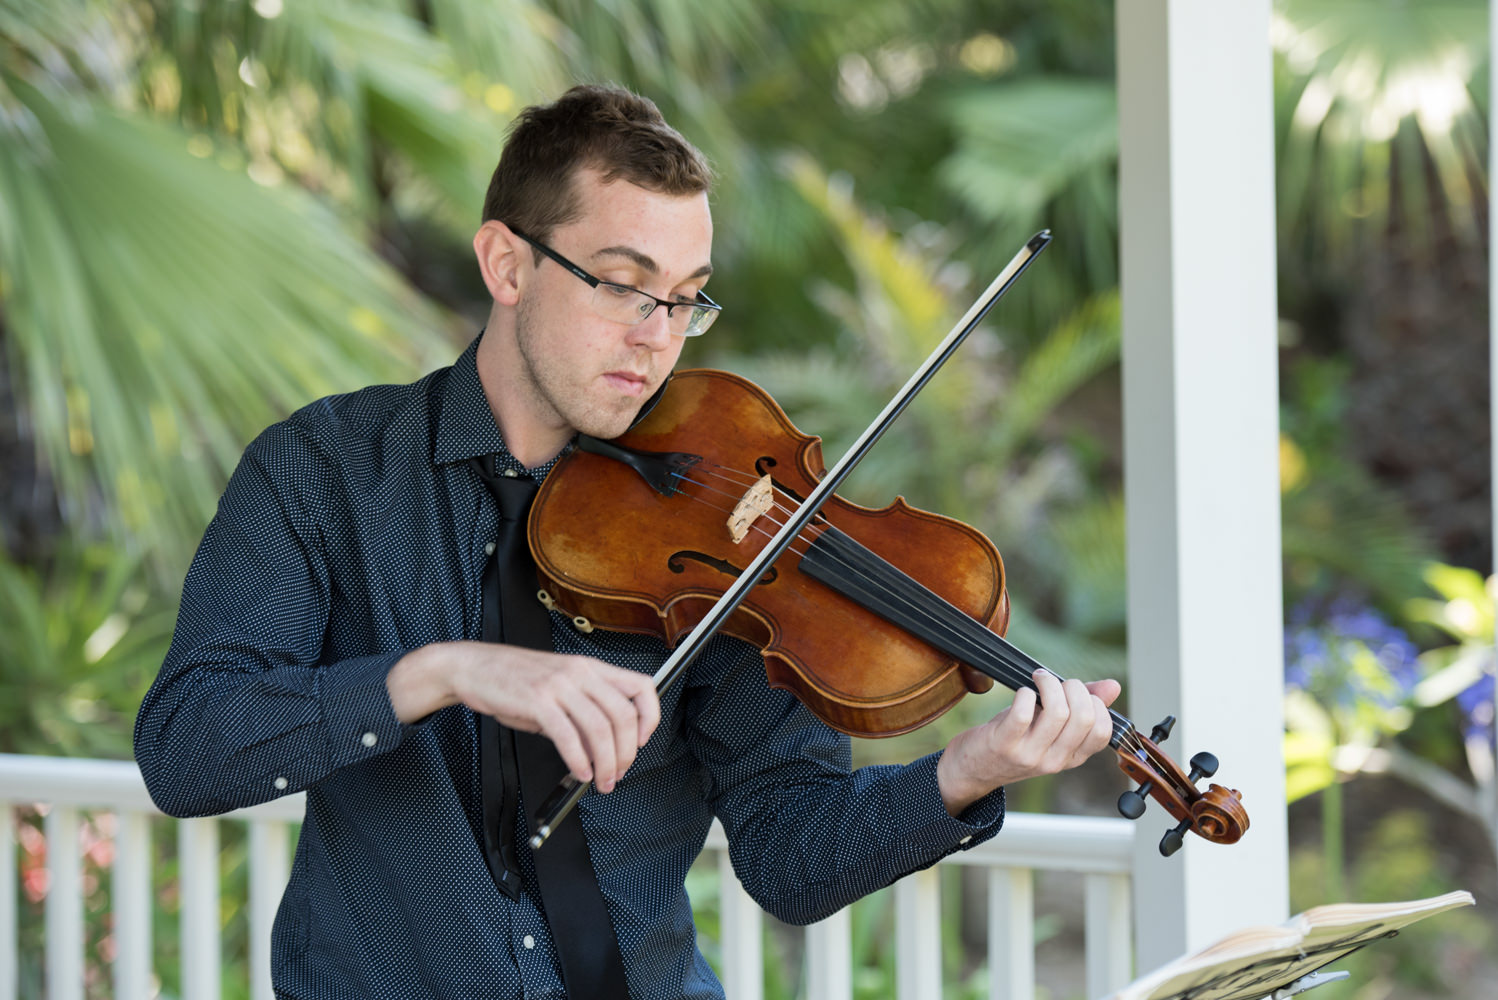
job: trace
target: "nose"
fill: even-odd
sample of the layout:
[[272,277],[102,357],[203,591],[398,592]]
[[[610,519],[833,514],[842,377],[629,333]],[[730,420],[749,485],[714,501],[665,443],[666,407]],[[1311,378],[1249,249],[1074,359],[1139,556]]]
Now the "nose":
[[666,306],[658,305],[645,319],[630,328],[629,341],[632,346],[641,346],[653,351],[663,351],[671,346],[674,336],[671,331]]

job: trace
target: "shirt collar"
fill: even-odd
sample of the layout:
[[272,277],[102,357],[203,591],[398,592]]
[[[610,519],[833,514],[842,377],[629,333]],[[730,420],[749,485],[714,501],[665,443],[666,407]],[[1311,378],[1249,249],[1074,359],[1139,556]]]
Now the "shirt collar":
[[519,474],[542,480],[555,463],[556,459],[528,471],[508,450],[493,415],[477,371],[476,355],[482,331],[456,361],[438,390],[438,411],[433,458],[434,464],[443,465],[494,453],[496,472],[512,469]]

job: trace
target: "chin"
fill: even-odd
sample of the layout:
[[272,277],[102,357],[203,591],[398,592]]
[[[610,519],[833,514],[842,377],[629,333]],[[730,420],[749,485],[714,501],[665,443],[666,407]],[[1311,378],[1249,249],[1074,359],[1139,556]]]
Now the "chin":
[[626,412],[618,413],[591,413],[572,423],[574,427],[580,433],[603,440],[610,440],[623,434],[630,428],[638,411],[638,406],[630,406]]

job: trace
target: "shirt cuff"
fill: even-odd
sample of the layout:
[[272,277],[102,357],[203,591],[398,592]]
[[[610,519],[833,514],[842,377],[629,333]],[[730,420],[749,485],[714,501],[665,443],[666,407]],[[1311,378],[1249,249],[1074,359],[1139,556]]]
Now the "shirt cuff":
[[333,767],[340,768],[394,749],[403,739],[406,728],[397,717],[390,701],[386,678],[389,671],[406,653],[398,651],[348,659],[321,668],[320,693]]
[[903,817],[908,825],[903,835],[913,844],[924,846],[944,856],[986,842],[1000,831],[1005,814],[1004,788],[999,788],[973,803],[956,819],[949,814],[941,798],[936,772],[941,754],[939,750],[908,765],[897,778],[894,800],[910,804]]

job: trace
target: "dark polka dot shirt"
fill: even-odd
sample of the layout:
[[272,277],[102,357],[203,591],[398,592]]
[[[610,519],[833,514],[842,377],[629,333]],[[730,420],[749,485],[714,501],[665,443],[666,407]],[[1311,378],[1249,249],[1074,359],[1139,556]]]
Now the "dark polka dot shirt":
[[[408,726],[394,717],[385,675],[404,654],[429,643],[481,637],[481,574],[498,519],[494,502],[465,459],[497,452],[500,468],[540,477],[549,469],[523,470],[505,448],[477,377],[476,340],[455,364],[408,386],[378,386],[318,401],[264,432],[243,454],[191,566],[170,651],[140,710],[135,731],[136,757],[155,803],[174,817],[217,814],[305,790],[308,802],[290,879],[274,925],[272,957],[276,994],[288,998],[552,998],[564,995],[526,844],[519,843],[526,891],[514,902],[495,889],[482,858],[474,715],[455,705]],[[850,745],[786,694],[767,687],[760,653],[735,639],[719,637],[662,702],[663,721],[612,794],[585,796],[578,808],[635,998],[723,997],[722,989],[698,949],[684,879],[716,815],[726,826],[735,873],[760,905],[783,921],[806,923],[997,832],[1004,812],[1000,791],[953,820],[939,801],[934,755],[903,767],[850,768]],[[653,637],[579,631],[553,611],[555,648],[652,674],[667,654]]]

